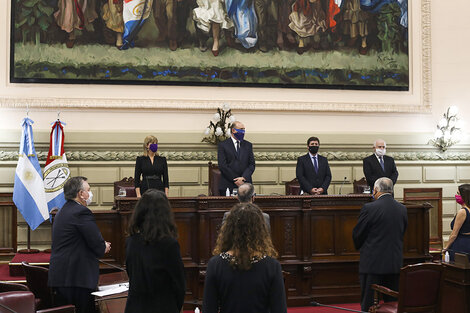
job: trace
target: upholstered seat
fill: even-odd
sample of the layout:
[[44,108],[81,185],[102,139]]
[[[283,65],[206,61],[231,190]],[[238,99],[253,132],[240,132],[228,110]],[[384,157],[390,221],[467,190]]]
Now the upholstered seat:
[[218,167],[218,165],[214,164],[210,161],[208,164],[208,195],[211,196],[219,196],[219,184],[221,176],[221,173]]
[[35,313],[74,313],[76,308],[72,305],[69,305],[52,308],[36,311],[35,306],[35,298],[33,293],[29,291],[11,291],[0,293],[0,312]]
[[[433,263],[421,263],[403,267],[400,272],[399,292],[391,290],[385,287],[373,284],[371,288],[375,290],[374,306],[370,308],[370,312],[379,313],[397,313],[410,312],[419,313],[417,312],[427,313],[438,312],[440,303],[439,292],[443,277],[442,272],[442,265]],[[391,302],[379,304],[379,293],[386,294],[398,298],[398,302]]]
[[136,193],[134,184],[134,180],[133,176],[128,178],[126,177],[122,179],[122,180],[114,182],[114,196],[118,195],[121,189],[125,190],[126,196],[127,197],[136,197]]
[[367,178],[363,177],[361,179],[356,181],[355,179],[353,182],[353,191],[355,194],[359,194],[364,193],[364,192],[369,186],[367,183],[366,179]]
[[294,179],[290,181],[285,183],[285,191],[286,195],[300,195],[301,190],[300,188],[300,184],[297,178],[294,178]]
[[22,266],[25,273],[28,288],[34,294],[35,298],[40,300],[37,307],[39,309],[44,309],[53,307],[53,301],[51,288],[47,285],[48,279],[48,269],[44,267],[31,265],[25,262],[22,262]]
[[25,285],[16,283],[4,282],[0,282],[0,294],[1,292],[18,291],[29,291],[29,288]]

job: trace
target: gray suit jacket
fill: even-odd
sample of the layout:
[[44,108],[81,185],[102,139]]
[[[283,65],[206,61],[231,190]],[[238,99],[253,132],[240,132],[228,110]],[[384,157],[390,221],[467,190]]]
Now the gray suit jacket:
[[[263,212],[264,213],[262,213],[265,220],[265,222],[268,228],[268,230],[271,234],[270,219],[270,218],[268,214]],[[225,212],[223,218],[222,223],[223,225],[226,219],[230,213],[230,211],[226,211],[228,212]]]

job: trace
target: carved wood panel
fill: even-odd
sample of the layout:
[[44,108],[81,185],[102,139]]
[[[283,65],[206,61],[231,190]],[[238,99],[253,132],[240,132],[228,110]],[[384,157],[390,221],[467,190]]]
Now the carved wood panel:
[[311,216],[311,225],[310,229],[311,233],[311,247],[312,245],[311,253],[312,257],[329,256],[334,255],[335,247],[335,224],[334,215],[330,214],[321,214]]

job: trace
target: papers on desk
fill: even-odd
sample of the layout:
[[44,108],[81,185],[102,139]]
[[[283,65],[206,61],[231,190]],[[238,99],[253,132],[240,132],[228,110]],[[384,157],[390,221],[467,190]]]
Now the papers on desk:
[[125,283],[115,284],[110,285],[100,286],[98,288],[99,291],[94,292],[91,294],[100,297],[116,294],[128,291],[129,287],[129,283]]

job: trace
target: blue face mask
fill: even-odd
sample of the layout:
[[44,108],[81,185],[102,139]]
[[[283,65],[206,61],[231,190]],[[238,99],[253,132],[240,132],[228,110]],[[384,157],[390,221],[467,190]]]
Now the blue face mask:
[[243,141],[245,133],[245,130],[241,129],[237,129],[235,128],[233,129],[237,132],[233,134],[236,139],[240,141]]
[[149,149],[149,150],[153,152],[157,152],[158,148],[158,144],[150,144]]

